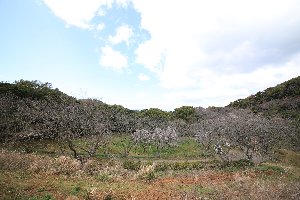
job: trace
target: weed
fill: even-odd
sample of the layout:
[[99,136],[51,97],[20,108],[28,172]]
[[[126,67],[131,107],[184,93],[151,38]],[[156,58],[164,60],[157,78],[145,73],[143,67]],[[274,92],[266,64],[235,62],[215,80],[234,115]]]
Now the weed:
[[281,149],[277,151],[276,155],[278,160],[280,160],[282,162],[290,164],[297,167],[300,167],[300,153],[295,152],[283,149]]
[[72,188],[71,194],[74,195],[78,194],[81,190],[82,189],[78,186],[76,186]]
[[42,198],[41,200],[54,200],[54,196],[53,198],[51,194],[45,194]]
[[43,192],[47,190],[45,187],[40,187],[42,188],[37,189],[37,192]]
[[55,171],[54,173],[58,174],[69,175],[74,174],[81,169],[81,167],[80,163],[76,160],[66,156],[61,156],[57,158],[56,158],[54,163],[54,167]]
[[169,169],[169,165],[168,164],[164,162],[159,162],[161,163],[157,163],[155,167],[155,171],[165,171]]
[[113,200],[114,198],[112,194],[109,194],[105,196],[104,199],[105,200]]
[[243,159],[235,161],[232,161],[228,163],[226,163],[220,166],[222,170],[223,169],[228,170],[228,171],[232,171],[245,170],[245,169],[253,167],[255,165],[252,161]]
[[269,165],[259,165],[261,166],[256,166],[254,169],[258,171],[266,172],[271,171],[276,173],[280,173],[281,174],[286,173],[285,169],[283,169],[283,168],[279,166]]
[[189,162],[185,161],[187,162],[177,162],[171,163],[161,162],[156,164],[155,170],[158,171],[175,170],[198,170],[204,168],[204,164],[203,163],[199,161],[193,162]]
[[194,190],[196,194],[200,196],[200,195],[205,194],[211,192],[211,189],[204,187],[200,185],[199,186],[195,186]]
[[102,182],[105,182],[110,180],[111,178],[109,174],[105,172],[98,174],[97,178],[96,176],[97,180],[98,180]]
[[125,160],[123,161],[123,165],[122,165],[124,169],[138,171],[141,167],[141,161]]
[[155,169],[155,165],[153,164],[154,165],[149,165],[141,166],[141,169],[137,172],[136,176],[140,179],[147,181],[151,181],[155,179],[156,178]]
[[55,198],[50,194],[46,194],[43,196],[35,196],[27,198],[25,199],[30,200],[55,200]]

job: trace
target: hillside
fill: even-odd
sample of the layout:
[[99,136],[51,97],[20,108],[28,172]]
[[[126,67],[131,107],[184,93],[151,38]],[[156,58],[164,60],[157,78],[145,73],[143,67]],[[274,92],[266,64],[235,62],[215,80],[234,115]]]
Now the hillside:
[[278,86],[268,88],[261,92],[259,92],[244,99],[239,99],[229,104],[228,107],[237,108],[249,108],[255,112],[261,112],[266,114],[270,116],[280,116],[286,118],[292,119],[296,119],[300,120],[300,76],[294,78],[277,85]]
[[[13,136],[20,138],[56,138],[64,135],[70,130],[78,136],[82,136],[87,134],[96,128],[97,123],[93,123],[93,120],[107,125],[110,130],[120,132],[127,132],[128,124],[131,124],[134,119],[134,112],[121,106],[113,105],[112,106],[95,99],[77,99],[62,92],[57,89],[53,89],[51,83],[42,83],[38,81],[31,81],[21,80],[13,83],[0,82],[0,140]],[[126,116],[126,122],[122,119]]]
[[[211,107],[207,108],[184,106],[168,112],[153,108],[137,111],[127,109],[120,105],[109,105],[95,99],[77,99],[52,88],[51,84],[37,81],[27,81],[21,80],[13,83],[0,83],[0,199],[12,199],[16,200],[33,199],[63,200],[68,199],[150,199],[237,199],[261,199],[266,196],[270,199],[299,199],[300,179],[299,128],[289,119],[267,117],[254,113],[248,109],[240,109],[233,107]],[[260,101],[256,106],[273,101],[284,102],[293,98],[299,99],[298,86],[288,81],[278,90],[270,88],[263,92],[260,100],[254,98],[253,102]]]

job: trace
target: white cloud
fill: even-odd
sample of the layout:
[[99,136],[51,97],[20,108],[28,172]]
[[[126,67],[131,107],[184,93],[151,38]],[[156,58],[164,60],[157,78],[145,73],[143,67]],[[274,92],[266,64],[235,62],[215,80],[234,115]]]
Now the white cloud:
[[116,0],[116,3],[121,6],[126,7],[127,7],[130,1],[131,0]]
[[97,31],[102,31],[104,29],[105,25],[104,23],[99,23],[96,28]]
[[150,77],[144,74],[141,73],[138,75],[138,79],[142,81],[145,81],[150,80]]
[[101,48],[101,57],[99,63],[101,65],[107,68],[109,68],[119,72],[121,72],[126,68],[128,64],[127,57],[121,54],[120,52],[113,49],[109,46],[106,45],[105,47]]
[[[121,7],[126,7],[128,3],[128,0],[72,0],[42,0],[52,11],[55,15],[65,21],[66,24],[86,29],[91,29],[95,28],[95,25],[90,22],[94,17],[98,15],[103,16],[106,14],[106,8],[110,9],[115,1],[117,5],[123,6]],[[96,26],[98,30],[99,26]]]
[[186,90],[179,89],[173,92],[170,92],[165,95],[166,101],[174,106],[187,104],[195,106],[201,106],[205,107],[210,106],[223,106],[227,105],[231,102],[236,100],[239,98],[244,98],[259,91],[261,91],[269,87],[272,87],[276,85],[292,78],[300,74],[300,70],[299,66],[300,60],[300,54],[294,57],[295,58],[279,67],[277,66],[265,66],[249,73],[224,74],[222,75],[211,74],[208,76],[204,76],[198,87],[185,89]]
[[133,32],[131,28],[127,25],[123,25],[119,27],[116,30],[116,34],[113,36],[109,36],[109,40],[113,45],[118,44],[122,42],[126,42],[127,45],[129,45],[129,40],[130,38],[133,34]]
[[77,27],[90,29],[94,26],[89,22],[97,15],[97,11],[103,7],[111,7],[113,0],[88,0],[90,1],[82,0],[44,0],[44,2],[52,11],[55,15],[63,20],[68,24],[66,25],[72,25]]
[[[299,68],[300,62],[298,58],[300,51],[299,47],[300,35],[300,2],[295,0],[263,0],[247,0],[243,1],[237,0],[214,0],[210,1],[198,0],[158,1],[132,0],[134,7],[141,15],[141,27],[148,31],[150,35],[150,39],[139,45],[135,52],[137,62],[156,74],[160,79],[161,85],[165,88],[173,89],[171,94],[188,102],[188,98],[199,105],[203,104],[208,105],[223,105],[234,99],[246,96],[257,91],[281,82],[300,74]],[[174,105],[179,104],[177,100]]]
[[[105,67],[121,72],[128,66],[128,59],[121,52],[114,50],[112,46],[123,42],[129,45],[134,34],[133,30],[140,28],[149,32],[150,39],[140,44],[134,52],[136,63],[141,64],[150,71],[157,75],[160,80],[160,84],[165,89],[161,91],[170,91],[157,101],[157,94],[149,94],[147,97],[156,96],[146,102],[155,107],[168,109],[188,104],[196,106],[225,105],[231,101],[248,95],[299,75],[300,57],[299,43],[300,39],[300,1],[296,0],[225,0],[178,0],[174,1],[170,0],[91,0],[87,1],[81,0],[44,0],[45,4],[50,8],[55,15],[65,21],[68,25],[101,31],[105,26],[103,22],[93,24],[92,22],[95,16],[103,16],[107,13],[116,9],[109,9],[116,5],[124,7],[128,6],[131,1],[141,17],[140,27],[133,27],[125,24],[116,28],[114,33],[108,36],[108,45],[102,48],[99,64]],[[141,80],[147,80],[147,75],[141,74],[137,77]],[[111,24],[126,23],[122,21],[118,21]],[[132,93],[132,98],[137,97]],[[129,101],[135,105],[135,101]],[[145,100],[141,104],[146,105]],[[128,52],[129,57],[132,52]]]

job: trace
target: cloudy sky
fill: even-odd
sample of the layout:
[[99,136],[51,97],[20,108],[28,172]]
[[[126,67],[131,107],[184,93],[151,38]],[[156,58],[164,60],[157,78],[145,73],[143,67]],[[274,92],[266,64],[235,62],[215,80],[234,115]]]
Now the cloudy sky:
[[81,98],[97,98],[109,104],[119,104],[132,109],[140,109],[154,107],[169,110],[185,105],[198,106],[223,106],[233,101],[300,75],[300,0],[150,0],[0,0],[0,80],[11,82],[21,79],[30,80],[38,80],[51,83],[65,93]]

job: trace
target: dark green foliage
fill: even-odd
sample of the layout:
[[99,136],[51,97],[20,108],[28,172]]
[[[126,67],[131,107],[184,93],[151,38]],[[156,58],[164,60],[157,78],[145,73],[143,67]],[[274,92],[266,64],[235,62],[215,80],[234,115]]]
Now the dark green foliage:
[[151,108],[149,109],[145,109],[140,111],[139,116],[144,117],[149,117],[150,119],[157,120],[168,120],[170,118],[170,114],[167,112],[157,108]]
[[153,167],[154,166],[150,166],[144,165],[138,173],[138,178],[147,182],[150,182],[157,178],[158,175]]
[[154,171],[152,171],[145,174],[145,175],[140,178],[144,180],[147,181],[151,181],[155,179],[157,177]]
[[297,77],[273,87],[268,88],[262,92],[259,92],[244,99],[239,99],[233,102],[228,105],[229,107],[238,108],[251,108],[255,112],[262,112],[268,115],[273,116],[278,115],[287,118],[295,119],[300,120],[300,76]]
[[123,162],[123,168],[129,170],[133,170],[138,171],[141,167],[142,164],[141,161],[125,160]]
[[138,112],[138,117],[140,122],[139,126],[142,127],[146,128],[148,130],[153,130],[158,127],[162,127],[166,126],[166,125],[170,119],[170,113],[157,108],[151,108],[149,109],[145,109]]
[[74,186],[76,187],[72,188],[71,194],[76,195],[82,190],[79,186]]
[[230,107],[244,108],[248,108],[250,106],[277,99],[283,99],[289,97],[299,97],[300,93],[300,76],[297,77],[292,79],[288,81],[282,83],[274,87],[267,88],[267,89],[262,92],[259,92],[246,98],[247,99],[239,99],[229,104]]
[[17,96],[22,98],[41,99],[45,99],[51,97],[58,100],[62,97],[67,97],[67,95],[63,93],[56,88],[57,89],[52,89],[52,84],[47,82],[45,83],[36,80],[34,81],[28,81],[24,80],[20,79],[22,80],[16,81],[13,84],[1,82],[0,85],[0,94],[4,94],[8,93],[13,94]]
[[196,111],[194,107],[190,106],[183,106],[179,108],[177,108],[175,109],[172,114],[175,119],[181,119],[185,121],[186,122],[190,122],[188,123],[194,122],[197,118]]
[[109,116],[108,117],[110,121],[110,128],[112,132],[121,133],[131,133],[134,131],[137,124],[137,111],[131,110],[124,107],[120,105],[110,105],[103,103],[100,107],[101,110],[106,110],[106,112]]
[[232,171],[241,170],[242,168],[242,170],[252,167],[256,166],[255,165],[252,161],[244,159],[239,160],[233,161],[226,163],[225,162],[222,166],[221,164],[221,168]]
[[114,200],[115,199],[112,194],[109,194],[105,196],[104,199],[105,200]]

